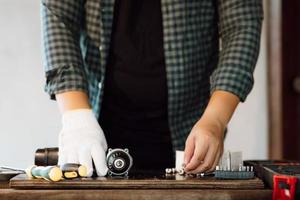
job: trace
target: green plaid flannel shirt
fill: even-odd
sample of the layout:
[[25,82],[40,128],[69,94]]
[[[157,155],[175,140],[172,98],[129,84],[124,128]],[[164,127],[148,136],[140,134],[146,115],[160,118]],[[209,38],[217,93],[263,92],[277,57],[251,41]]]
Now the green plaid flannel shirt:
[[[259,51],[261,28],[263,13],[261,0],[161,0],[161,5],[163,24],[164,46],[168,92],[168,113],[169,125],[174,149],[183,149],[185,145],[185,140],[193,126],[201,116],[208,102],[211,93],[216,90],[227,91],[237,95],[243,102],[253,86],[253,74]],[[45,89],[53,99],[56,93],[60,93],[68,91],[84,91],[88,93],[90,103],[96,116],[99,117],[104,87],[104,81],[109,49],[113,18],[114,0],[42,0],[41,7],[43,30],[43,37],[44,67],[46,75],[46,82]]]

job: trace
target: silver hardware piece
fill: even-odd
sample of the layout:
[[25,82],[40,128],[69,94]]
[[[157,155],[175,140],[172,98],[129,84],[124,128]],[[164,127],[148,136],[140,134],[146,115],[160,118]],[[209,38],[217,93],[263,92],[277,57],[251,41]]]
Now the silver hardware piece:
[[180,169],[178,172],[179,175],[184,175],[185,173],[184,169]]
[[226,154],[228,154],[227,157],[227,166],[226,167],[228,171],[231,171],[231,152],[230,151]]
[[172,168],[172,172],[174,175],[177,171],[175,168]]
[[114,162],[115,167],[118,169],[122,169],[125,165],[125,163],[123,159],[116,159]]
[[166,174],[176,174],[177,172],[176,168],[166,168],[165,170]]
[[122,149],[118,148],[114,149],[109,148],[108,151],[108,153],[106,159],[107,164],[108,168],[108,175],[111,176],[127,176],[133,164],[133,160],[130,154],[128,149]]
[[167,174],[171,174],[172,173],[172,169],[170,168],[166,168],[165,171]]
[[205,175],[206,174],[202,172],[202,173],[195,174],[199,177],[204,177]]

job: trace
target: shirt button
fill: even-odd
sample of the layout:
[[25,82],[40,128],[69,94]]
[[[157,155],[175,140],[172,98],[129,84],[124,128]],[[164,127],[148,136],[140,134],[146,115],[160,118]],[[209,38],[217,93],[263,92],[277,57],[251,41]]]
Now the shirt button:
[[99,82],[98,84],[98,88],[101,89],[102,87],[102,82]]

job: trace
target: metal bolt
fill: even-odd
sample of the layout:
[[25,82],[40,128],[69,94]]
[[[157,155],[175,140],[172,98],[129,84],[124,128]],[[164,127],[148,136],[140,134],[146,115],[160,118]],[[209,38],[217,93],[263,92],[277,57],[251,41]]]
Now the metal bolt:
[[166,168],[165,171],[167,174],[171,174],[172,173],[172,169],[168,168]]
[[180,174],[178,175],[184,175],[185,173],[184,169],[180,169],[178,173]]
[[171,172],[175,174],[177,172],[175,168],[170,169],[173,171]]

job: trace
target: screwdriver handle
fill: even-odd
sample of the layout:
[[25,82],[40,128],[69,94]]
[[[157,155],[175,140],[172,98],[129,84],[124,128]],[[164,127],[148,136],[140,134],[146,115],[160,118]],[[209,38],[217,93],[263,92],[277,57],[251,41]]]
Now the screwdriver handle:
[[30,167],[25,170],[28,177],[33,178],[42,178],[49,181],[54,181],[54,182],[58,181],[62,179],[62,172],[60,168],[56,166],[48,166],[44,167],[40,166],[35,166],[35,165]]
[[63,176],[64,178],[69,179],[81,177],[86,177],[87,175],[87,168],[84,166],[79,164],[73,163],[67,163],[61,166],[60,165],[61,172],[62,170]]

